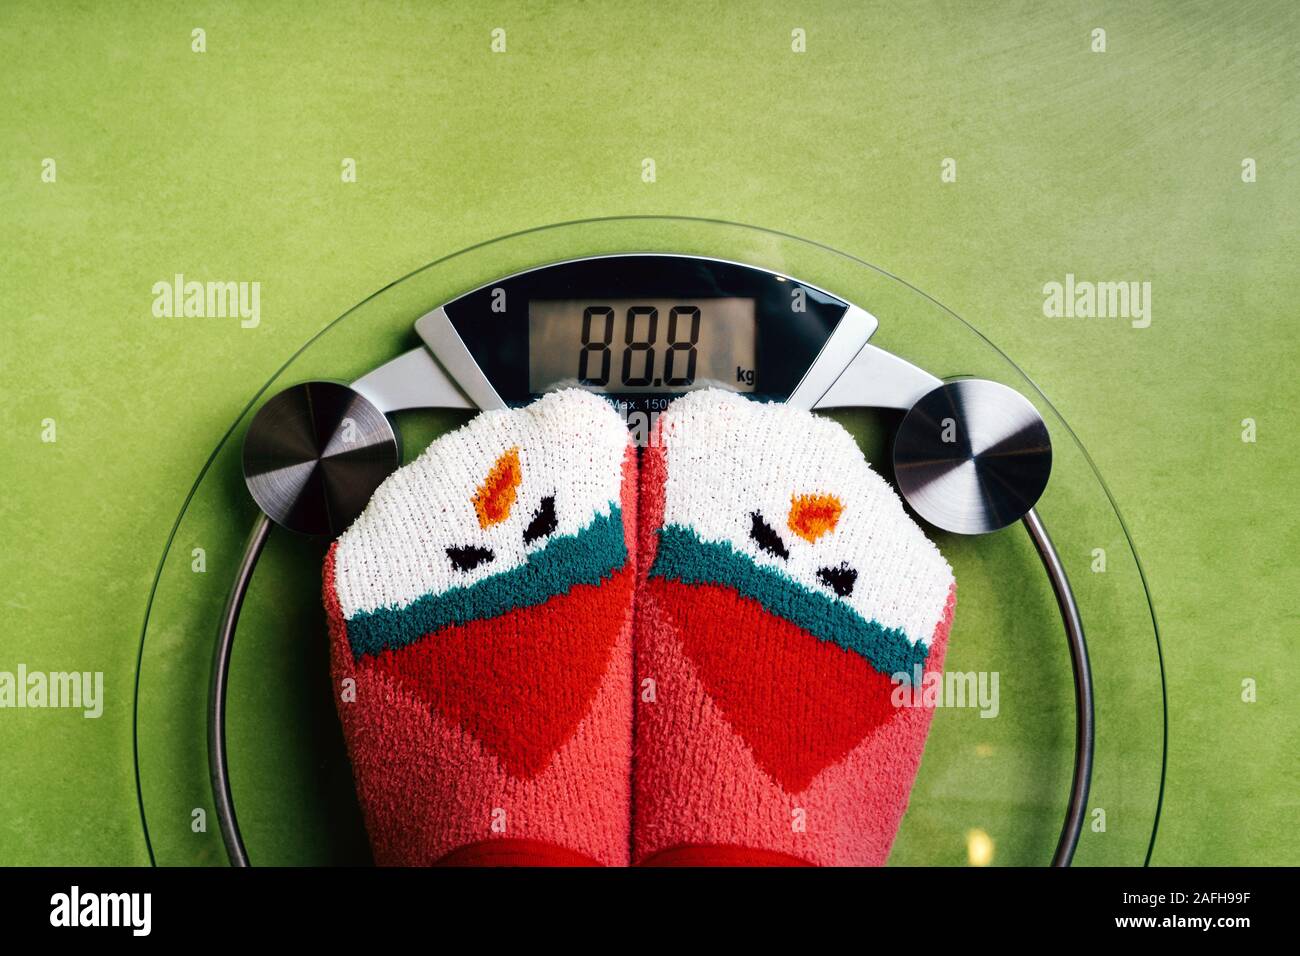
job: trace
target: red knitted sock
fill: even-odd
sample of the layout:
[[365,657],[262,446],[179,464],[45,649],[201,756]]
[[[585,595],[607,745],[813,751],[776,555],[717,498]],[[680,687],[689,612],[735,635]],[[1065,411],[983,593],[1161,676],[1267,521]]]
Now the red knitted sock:
[[642,459],[638,547],[641,578],[636,625],[637,703],[634,789],[633,862],[666,865],[879,865],[886,860],[920,761],[932,711],[894,706],[895,673],[913,682],[923,672],[940,671],[955,598],[951,572],[943,557],[905,513],[894,491],[868,467],[852,438],[835,422],[784,406],[761,404],[732,393],[705,390],[682,397],[660,416],[654,441]]
[[328,612],[338,707],[376,863],[403,865],[627,865],[629,848],[631,722],[631,604],[634,585],[635,455],[624,423],[607,402],[581,391],[551,393],[525,409],[487,412],[433,443],[418,460],[397,472],[378,489],[365,512],[332,547],[325,565],[324,598]]

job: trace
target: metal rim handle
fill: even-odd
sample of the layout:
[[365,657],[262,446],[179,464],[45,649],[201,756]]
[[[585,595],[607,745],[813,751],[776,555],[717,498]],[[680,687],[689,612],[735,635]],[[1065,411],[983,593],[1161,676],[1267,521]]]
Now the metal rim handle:
[[1095,734],[1094,695],[1086,640],[1080,613],[1061,560],[1041,519],[1034,509],[1030,509],[1022,520],[1038,552],[1053,588],[1065,629],[1070,651],[1075,692],[1075,760],[1070,795],[1064,823],[1051,863],[1052,867],[1066,867],[1071,864],[1083,826],[1091,780]]
[[226,702],[230,661],[240,613],[248,587],[272,526],[270,518],[262,512],[253,526],[223,613],[215,647],[211,679],[209,687],[207,740],[210,777],[217,820],[232,867],[245,867],[250,865],[238,824],[230,782],[226,748]]

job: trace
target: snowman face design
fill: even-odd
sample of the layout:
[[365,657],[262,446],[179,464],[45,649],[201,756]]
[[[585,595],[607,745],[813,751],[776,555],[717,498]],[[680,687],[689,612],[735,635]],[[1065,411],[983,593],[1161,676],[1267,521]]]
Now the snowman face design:
[[[519,448],[515,446],[510,448],[498,459],[473,497],[473,504],[481,530],[509,520],[517,495],[517,490],[522,481]],[[543,494],[531,518],[523,529],[522,536],[525,549],[550,537],[556,530],[555,494]],[[456,570],[468,573],[481,565],[494,560],[496,556],[492,549],[475,544],[445,548],[447,556]]]
[[[843,510],[843,505],[834,494],[815,494],[793,495],[787,523],[789,530],[799,537],[811,543],[834,529]],[[763,550],[784,561],[789,561],[790,553],[781,536],[757,510],[750,514],[751,521],[750,538]],[[845,560],[836,565],[817,568],[816,578],[840,597],[847,597],[851,595],[859,573]]]
[[[730,555],[744,563],[728,562],[727,584],[739,574],[749,581],[751,568],[768,590],[779,586],[784,604],[808,604],[808,615],[833,614],[845,622],[851,617],[893,634],[922,653],[944,609],[953,575],[944,558],[905,512],[895,491],[868,466],[852,437],[836,423],[787,406],[760,403],[730,392],[700,391],[681,398],[662,416],[660,437],[666,466],[662,542],[685,542],[699,554]],[[700,569],[702,579],[712,572]]]
[[[514,601],[516,606],[537,603],[575,583],[597,579],[627,559],[620,507],[624,459],[629,439],[621,419],[598,396],[571,391],[549,394],[526,408],[484,412],[460,429],[436,440],[418,459],[391,476],[379,487],[363,515],[338,539],[334,559],[334,587],[356,651],[378,651],[366,637],[369,616],[398,614],[410,608],[411,627],[427,633],[441,625],[464,620],[464,607],[491,608]],[[419,639],[403,625],[401,641]],[[391,646],[393,624],[381,647]]]

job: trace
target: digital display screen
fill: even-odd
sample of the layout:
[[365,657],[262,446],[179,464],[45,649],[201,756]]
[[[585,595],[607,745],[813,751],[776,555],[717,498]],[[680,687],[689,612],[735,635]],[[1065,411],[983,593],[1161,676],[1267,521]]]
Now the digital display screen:
[[531,300],[529,304],[529,388],[535,395],[564,385],[612,393],[675,392],[711,385],[751,393],[756,388],[756,305],[751,297],[677,299]]

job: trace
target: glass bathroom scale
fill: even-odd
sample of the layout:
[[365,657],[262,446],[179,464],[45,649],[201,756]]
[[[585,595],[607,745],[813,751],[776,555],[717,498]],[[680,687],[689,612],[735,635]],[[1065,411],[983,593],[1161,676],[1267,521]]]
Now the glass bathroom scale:
[[[796,398],[825,350],[858,335],[942,378],[979,377],[1005,383],[1035,403],[1053,438],[1053,472],[1037,511],[1049,527],[1075,592],[1087,635],[1095,693],[1096,738],[1091,793],[1074,865],[1140,865],[1148,859],[1156,835],[1163,781],[1165,706],[1158,633],[1137,555],[1102,477],[1065,421],[1021,369],[960,317],[908,284],[860,260],[815,243],[752,227],[705,220],[647,217],[579,221],[512,234],[447,256],[395,281],[328,324],[265,383],[250,383],[248,404],[234,409],[190,489],[176,489],[179,514],[163,551],[142,629],[136,691],[135,742],[139,799],[151,858],[159,865],[225,865],[227,857],[215,816],[207,760],[207,702],[217,625],[257,513],[240,469],[241,442],[253,413],[279,389],[309,379],[351,382],[450,329],[480,377],[456,375],[472,406],[475,389],[489,388],[502,404],[518,404],[559,382],[606,392],[630,413],[655,411],[677,390],[707,383],[778,401]],[[921,766],[890,865],[1045,865],[1051,860],[1066,810],[1075,758],[1075,698],[1069,651],[1053,592],[1028,534],[1017,524],[989,535],[966,537],[926,528],[956,572],[959,600],[945,669],[974,676],[970,700],[937,708]],[[332,695],[320,574],[327,541],[273,531],[245,599],[231,662],[227,709],[228,768],[243,837],[253,865],[364,864],[369,854]],[[852,432],[875,469],[892,480],[888,450],[902,411],[856,408],[825,411]],[[396,412],[406,461],[475,413],[466,408]],[[806,296],[796,324],[773,319],[772,301],[787,301],[796,282]],[[526,310],[509,305],[520,294],[532,303]]]

